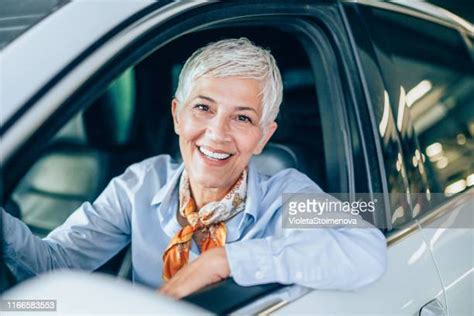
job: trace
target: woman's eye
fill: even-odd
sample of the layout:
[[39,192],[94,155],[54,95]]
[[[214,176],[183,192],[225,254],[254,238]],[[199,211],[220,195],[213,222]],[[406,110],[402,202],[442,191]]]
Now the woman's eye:
[[252,123],[251,117],[250,119],[248,116],[244,115],[238,115],[238,117],[237,117],[239,121],[245,122]]
[[209,111],[209,106],[202,104],[198,104],[194,106],[194,108],[202,111]]

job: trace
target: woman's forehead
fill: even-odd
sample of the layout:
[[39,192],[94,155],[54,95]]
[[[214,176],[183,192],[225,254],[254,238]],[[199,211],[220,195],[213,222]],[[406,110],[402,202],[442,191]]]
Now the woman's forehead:
[[202,77],[197,80],[192,88],[190,95],[190,99],[200,98],[216,104],[231,105],[234,107],[241,107],[252,108],[258,113],[261,109],[261,84],[258,80],[236,77],[212,78],[214,77]]

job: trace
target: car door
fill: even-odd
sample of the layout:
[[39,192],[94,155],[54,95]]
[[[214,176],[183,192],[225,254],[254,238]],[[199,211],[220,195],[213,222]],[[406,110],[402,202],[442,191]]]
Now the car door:
[[384,82],[388,83],[387,90],[395,96],[392,110],[396,118],[396,125],[401,142],[401,156],[404,161],[405,175],[411,208],[411,216],[419,226],[426,243],[423,250],[430,252],[433,258],[446,300],[444,307],[449,314],[458,315],[472,314],[472,303],[473,233],[472,226],[473,192],[469,180],[474,168],[473,162],[474,152],[472,145],[474,115],[472,101],[474,83],[472,54],[466,44],[472,34],[461,26],[450,25],[443,20],[436,22],[429,16],[415,18],[405,7],[390,11],[382,5],[380,9],[361,8],[364,19],[370,30],[376,49]]
[[[416,54],[402,54],[393,50],[392,63],[398,70],[398,80],[407,90],[408,118],[412,125],[412,134],[404,140],[415,145],[411,151],[412,158],[419,152],[426,158],[418,163],[412,163],[412,167],[415,171],[409,181],[423,187],[429,187],[429,199],[425,198],[426,194],[420,194],[419,200],[429,202],[420,207],[419,221],[428,246],[434,257],[442,282],[446,297],[447,310],[449,315],[472,315],[473,311],[474,286],[474,245],[473,215],[474,203],[474,97],[474,63],[463,40],[469,40],[469,35],[437,25],[432,24],[426,26],[432,36],[432,41],[425,43],[424,48],[434,56],[428,61]],[[455,61],[451,58],[444,62],[440,52],[448,52],[456,56]],[[421,43],[422,38],[416,40]]]
[[[446,307],[446,301],[440,276],[420,226],[416,218],[415,198],[409,192],[414,187],[410,185],[411,172],[408,165],[413,163],[404,154],[407,149],[403,147],[404,130],[407,123],[398,111],[400,89],[390,76],[386,76],[382,71],[389,57],[372,35],[372,30],[379,26],[370,24],[368,19],[372,10],[390,11],[399,7],[392,5],[378,9],[369,6],[352,3],[344,3],[344,12],[347,23],[345,26],[352,45],[352,55],[348,57],[355,65],[359,75],[351,77],[356,95],[354,99],[359,101],[355,106],[359,122],[357,123],[365,141],[364,158],[368,166],[369,178],[374,177],[379,179],[379,186],[375,180],[371,190],[382,193],[386,200],[384,229],[386,233],[388,244],[388,264],[386,273],[377,283],[353,293],[336,293],[316,291],[308,294],[296,302],[281,309],[281,313],[302,312],[305,306],[310,306],[318,313],[334,313],[349,314],[358,313],[379,315],[384,314],[405,314],[412,315],[436,306]],[[384,34],[389,40],[393,38]],[[409,50],[414,48],[404,47]]]

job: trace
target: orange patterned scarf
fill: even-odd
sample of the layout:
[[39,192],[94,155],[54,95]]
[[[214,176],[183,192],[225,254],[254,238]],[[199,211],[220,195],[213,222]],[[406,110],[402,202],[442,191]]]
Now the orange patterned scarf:
[[224,222],[231,218],[240,212],[245,208],[247,171],[245,169],[241,176],[224,198],[220,201],[208,203],[198,211],[190,191],[189,178],[185,169],[181,175],[179,191],[179,204],[181,216],[187,219],[188,224],[179,231],[171,240],[163,255],[163,280],[167,281],[185,265],[188,263],[190,249],[194,232],[199,230],[204,233],[204,238],[200,247],[201,253],[215,247],[222,247],[225,243],[227,230]]

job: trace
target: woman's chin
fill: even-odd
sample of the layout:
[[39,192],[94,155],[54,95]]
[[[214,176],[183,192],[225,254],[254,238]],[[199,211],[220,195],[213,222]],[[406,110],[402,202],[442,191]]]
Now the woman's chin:
[[199,185],[201,188],[216,189],[228,189],[229,184],[227,180],[228,180],[228,177],[222,176],[217,176],[206,174],[208,175],[200,175],[195,179],[195,183]]
[[228,189],[233,184],[232,179],[235,175],[230,171],[218,168],[212,168],[206,167],[204,168],[195,169],[195,172],[190,173],[190,177],[192,177],[193,182],[200,185],[202,188],[219,189],[219,188],[224,189]]

